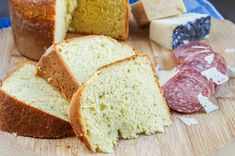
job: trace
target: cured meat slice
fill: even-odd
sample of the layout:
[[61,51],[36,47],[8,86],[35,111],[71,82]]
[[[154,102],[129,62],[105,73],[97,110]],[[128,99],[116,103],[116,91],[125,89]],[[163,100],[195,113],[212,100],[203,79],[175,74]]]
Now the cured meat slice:
[[[204,79],[200,74],[200,73],[195,70],[185,70],[181,72],[180,72],[176,75],[164,85],[163,89],[168,105],[172,110],[183,113],[193,113],[199,111],[202,107],[202,106],[199,101],[198,96],[200,94],[204,96],[208,97],[211,95],[212,91],[210,90],[210,86],[205,83],[203,83],[203,79]],[[195,77],[196,75],[200,76],[199,78]],[[191,75],[193,76],[188,76]]]
[[225,59],[220,55],[216,53],[212,52],[208,52],[204,53],[200,53],[192,57],[190,56],[186,57],[186,59],[187,61],[181,64],[179,67],[180,70],[190,69],[194,69],[200,72],[202,72],[209,69],[214,67],[220,72],[225,75],[227,75],[227,68]]
[[185,62],[185,58],[192,54],[194,55],[195,53],[199,54],[197,53],[213,52],[213,51],[212,47],[206,44],[207,43],[198,42],[194,42],[186,45],[182,45],[173,50],[173,56],[175,60],[178,64]]
[[206,96],[209,97],[216,92],[216,85],[201,74],[201,73],[194,69],[184,69],[186,70],[181,70],[180,73],[184,75],[193,78],[191,79],[195,79],[199,81],[202,86],[206,88],[205,93]]

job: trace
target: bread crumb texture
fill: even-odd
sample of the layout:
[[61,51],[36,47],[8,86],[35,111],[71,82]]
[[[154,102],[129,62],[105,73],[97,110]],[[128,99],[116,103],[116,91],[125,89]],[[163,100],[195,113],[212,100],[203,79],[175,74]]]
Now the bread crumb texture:
[[50,114],[58,117],[67,121],[68,121],[68,109],[69,103],[57,92],[50,86],[47,82],[40,78],[35,76],[36,68],[34,65],[30,64],[26,64],[18,70],[11,74],[4,82],[1,89],[8,94],[13,97],[33,107],[41,110]]
[[59,47],[60,54],[72,73],[75,77],[79,84],[81,84],[85,82],[96,70],[106,64],[108,64],[124,58],[129,57],[135,54],[135,51],[130,47],[124,44],[120,44],[115,40],[111,38],[103,36],[97,36],[93,35],[76,40],[72,40],[68,42],[63,42],[59,44],[58,45],[58,49]]
[[138,134],[145,134],[149,135],[158,132],[164,132],[164,127],[170,125],[171,121],[168,108],[160,89],[157,84],[148,58],[143,55],[127,61],[109,66],[100,70],[85,84],[83,90],[81,91],[80,104],[80,110],[84,128],[87,134],[89,143],[94,150],[108,153],[113,152],[113,145],[116,145],[118,138],[129,139],[136,138]]
[[100,34],[112,36],[112,37],[117,38],[123,39],[127,38],[127,31],[128,9],[127,4],[128,6],[128,1],[126,0],[78,0],[77,3],[77,7],[73,13],[72,17],[72,21],[70,26],[72,31],[85,33],[90,34]]

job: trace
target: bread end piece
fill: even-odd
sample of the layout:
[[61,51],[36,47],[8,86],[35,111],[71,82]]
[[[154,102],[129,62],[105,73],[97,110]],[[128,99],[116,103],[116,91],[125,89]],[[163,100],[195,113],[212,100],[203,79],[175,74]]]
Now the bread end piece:
[[[70,123],[68,121],[50,114],[39,109],[33,107],[19,100],[15,97],[10,95],[4,91],[5,90],[0,89],[0,129],[6,131],[10,133],[17,133],[17,135],[40,138],[57,138],[70,137],[75,135]],[[3,83],[6,81],[14,74],[20,69],[24,67],[26,65],[32,65],[31,61],[26,63],[20,66],[5,79]]]

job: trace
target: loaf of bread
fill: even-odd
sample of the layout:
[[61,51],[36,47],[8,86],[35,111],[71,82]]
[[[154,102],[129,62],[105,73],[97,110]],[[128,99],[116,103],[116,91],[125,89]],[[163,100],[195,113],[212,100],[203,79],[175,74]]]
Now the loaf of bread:
[[14,132],[18,135],[34,137],[45,138],[58,138],[70,136],[73,136],[74,134],[73,130],[68,120],[68,109],[69,103],[56,91],[50,86],[47,82],[40,78],[35,76],[36,68],[34,65],[26,63],[22,66],[11,74],[8,77],[3,83],[0,89],[0,129],[11,133]]
[[139,26],[145,26],[149,24],[149,22],[155,19],[163,18],[180,14],[187,11],[186,10],[183,0],[140,0],[131,5],[131,10],[134,16],[136,21]]
[[9,0],[9,9],[11,21],[12,29],[14,34],[16,45],[19,51],[24,55],[32,59],[37,60],[41,57],[45,50],[55,42],[60,41],[64,39],[71,19],[71,14],[75,8],[76,4],[76,0],[47,0],[49,1],[41,0]]
[[90,34],[101,34],[120,39],[126,39],[128,36],[128,27],[129,11],[128,0],[95,0],[91,1],[81,0],[35,0],[9,0],[9,9],[12,27],[16,44],[19,50],[23,55],[35,60],[39,60],[42,55],[48,47],[49,47],[54,43],[58,42],[64,39],[69,28],[74,32]]
[[145,134],[149,135],[158,132],[164,132],[164,127],[171,124],[171,118],[168,107],[162,93],[161,87],[159,85],[158,80],[154,73],[153,69],[147,56],[139,54],[105,66],[100,69],[84,84],[80,87],[73,97],[70,104],[70,118],[72,126],[77,136],[81,137],[90,150],[110,153],[113,152],[113,145],[117,145],[118,138],[129,139],[136,138],[138,134]]
[[37,74],[41,77],[47,81],[55,88],[61,92],[66,98],[70,100],[72,96],[76,91],[80,85],[81,85],[99,68],[106,64],[134,55],[135,51],[127,45],[118,43],[117,41],[111,38],[103,36],[99,36],[93,35],[94,36],[89,36],[71,39],[72,40],[67,40],[57,44],[55,44],[47,50],[40,60],[37,67]]

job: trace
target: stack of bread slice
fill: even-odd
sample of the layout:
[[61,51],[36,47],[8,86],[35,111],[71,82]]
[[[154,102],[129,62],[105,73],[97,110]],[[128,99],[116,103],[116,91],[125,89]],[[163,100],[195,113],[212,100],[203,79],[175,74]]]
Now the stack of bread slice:
[[66,98],[70,100],[80,85],[81,86],[96,70],[104,65],[129,57],[135,54],[135,50],[127,45],[120,43],[113,39],[109,37],[92,35],[73,39],[64,41],[57,44],[52,45],[41,58],[37,66],[38,70],[37,74],[48,82],[63,94]]
[[119,138],[129,139],[136,138],[138,134],[152,134],[158,132],[164,132],[164,127],[171,125],[171,117],[156,76],[154,73],[152,66],[147,56],[142,54],[138,54],[131,48],[125,44],[121,44],[111,38],[103,36],[89,36],[65,41],[55,44],[49,48],[37,65],[37,69],[33,64],[25,64],[14,72],[4,81],[0,90],[0,129],[10,132],[15,132],[20,135],[27,136],[47,138],[56,138],[70,136],[75,134],[83,140],[90,150],[104,152],[113,152],[113,146],[116,145]]

